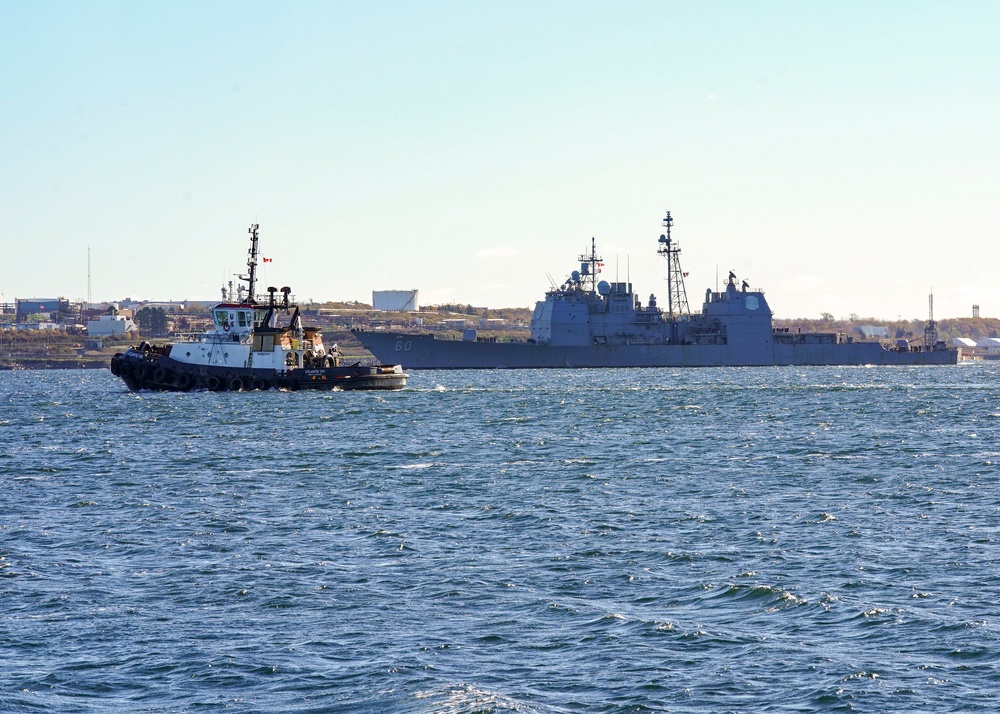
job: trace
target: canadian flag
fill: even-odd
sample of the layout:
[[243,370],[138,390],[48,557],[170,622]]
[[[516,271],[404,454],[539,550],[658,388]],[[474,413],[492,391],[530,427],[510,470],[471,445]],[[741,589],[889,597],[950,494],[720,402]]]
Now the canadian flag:
[[269,262],[273,262],[273,260],[274,259],[265,257],[261,260],[266,263]]

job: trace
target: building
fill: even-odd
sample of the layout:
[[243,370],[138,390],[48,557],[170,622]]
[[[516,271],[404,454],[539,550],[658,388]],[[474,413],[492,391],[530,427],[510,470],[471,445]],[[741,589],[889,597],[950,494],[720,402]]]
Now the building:
[[389,311],[419,311],[418,298],[418,290],[397,290],[373,291],[373,308],[376,310]]

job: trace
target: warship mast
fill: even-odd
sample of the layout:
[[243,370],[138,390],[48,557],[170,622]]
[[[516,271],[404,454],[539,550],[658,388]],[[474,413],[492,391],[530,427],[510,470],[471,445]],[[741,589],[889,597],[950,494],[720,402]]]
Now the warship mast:
[[666,228],[666,233],[660,236],[658,254],[664,256],[668,263],[667,277],[668,289],[668,316],[670,320],[685,316],[691,316],[689,308],[684,280],[685,275],[682,271],[679,258],[680,250],[679,245],[672,241],[671,232],[673,220],[669,210],[661,224]]

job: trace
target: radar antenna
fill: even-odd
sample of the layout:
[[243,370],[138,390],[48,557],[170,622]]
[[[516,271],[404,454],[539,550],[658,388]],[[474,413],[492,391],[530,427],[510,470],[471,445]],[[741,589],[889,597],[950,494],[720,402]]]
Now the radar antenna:
[[662,224],[666,229],[666,233],[660,236],[658,254],[664,256],[668,264],[667,276],[668,288],[668,317],[672,320],[676,318],[690,315],[684,279],[685,275],[682,270],[679,257],[680,253],[679,245],[671,239],[671,231],[673,220],[670,211],[667,212]]
[[596,240],[593,236],[591,250],[589,254],[582,254],[578,258],[581,264],[581,286],[584,291],[595,292],[598,280],[597,276],[600,273],[604,263],[602,257],[597,256],[596,251]]

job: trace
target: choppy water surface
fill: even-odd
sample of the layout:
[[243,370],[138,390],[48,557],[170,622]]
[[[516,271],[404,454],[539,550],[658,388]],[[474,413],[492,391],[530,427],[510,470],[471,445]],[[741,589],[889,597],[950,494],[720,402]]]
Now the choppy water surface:
[[0,372],[0,709],[12,711],[125,711],[456,712],[990,711],[1000,707],[1000,546],[1000,364],[936,368],[865,368],[422,372],[398,393],[130,393],[107,372]]

